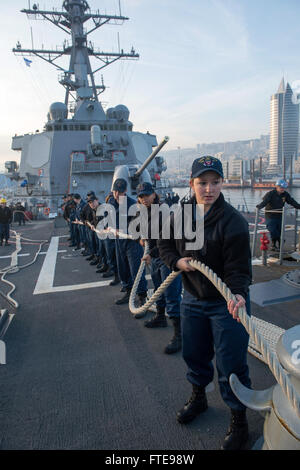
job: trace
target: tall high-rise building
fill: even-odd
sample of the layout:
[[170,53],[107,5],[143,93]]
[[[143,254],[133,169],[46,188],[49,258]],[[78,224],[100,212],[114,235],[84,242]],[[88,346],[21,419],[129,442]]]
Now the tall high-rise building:
[[298,150],[299,126],[299,104],[294,104],[293,99],[293,92],[288,82],[286,86],[285,85],[284,78],[282,78],[277,92],[271,96],[271,108],[270,131],[270,158],[269,165],[272,167],[279,166],[283,166],[284,158],[286,163],[286,168],[289,168],[291,157],[297,158]]

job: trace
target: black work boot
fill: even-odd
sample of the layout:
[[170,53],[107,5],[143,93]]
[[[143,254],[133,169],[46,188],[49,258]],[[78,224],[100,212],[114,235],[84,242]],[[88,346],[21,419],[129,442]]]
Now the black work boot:
[[105,273],[107,271],[108,267],[109,266],[105,264],[101,264],[99,268],[99,269],[96,270],[96,273]]
[[177,421],[182,424],[185,424],[191,421],[198,416],[198,415],[206,410],[208,406],[207,401],[205,390],[205,387],[201,387],[193,384],[193,390],[192,394],[190,398],[183,408],[177,412]]
[[[147,299],[147,292],[142,292],[138,294],[137,306],[138,308],[143,306],[146,303]],[[134,315],[136,319],[142,318],[147,314],[148,310],[143,311],[145,312],[141,312]]]
[[114,276],[115,274],[113,270],[114,269],[109,269],[101,276],[104,278],[108,278]]
[[98,264],[100,260],[99,261],[99,257],[95,256],[93,260],[88,264],[93,265],[97,265]]
[[90,261],[94,259],[94,255],[92,254],[86,258],[86,261]]
[[172,354],[181,350],[182,344],[181,331],[180,318],[172,318],[172,320],[174,328],[174,334],[171,340],[167,346],[166,347],[164,351],[167,354]]
[[167,327],[167,320],[165,314],[165,308],[161,307],[157,307],[157,313],[149,320],[144,322],[144,326],[148,328]]
[[124,304],[128,304],[130,296],[131,290],[132,289],[126,289],[125,295],[121,298],[119,300],[115,301],[115,304],[120,305]]
[[247,442],[249,436],[248,431],[248,425],[246,415],[246,410],[237,410],[231,409],[231,421],[221,449],[224,450],[237,450],[241,449],[243,445]]
[[109,285],[112,286],[116,285],[120,283],[120,279],[119,278],[118,273],[114,273],[114,277],[115,276],[113,280],[111,281]]

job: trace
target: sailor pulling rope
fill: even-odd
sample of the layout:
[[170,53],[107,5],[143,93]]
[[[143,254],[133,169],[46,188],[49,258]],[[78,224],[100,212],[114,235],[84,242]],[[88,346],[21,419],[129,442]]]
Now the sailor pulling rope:
[[[238,309],[238,315],[239,319],[245,328],[251,338],[257,346],[270,370],[282,388],[285,394],[300,418],[300,397],[285,371],[279,362],[275,353],[270,348],[268,344],[258,330],[254,321],[247,313],[245,307]],[[135,308],[134,301],[138,285],[145,266],[145,261],[142,261],[132,289],[129,301],[129,309],[133,315],[144,312],[162,295],[165,290],[182,271],[174,271],[170,274],[147,302],[141,307]],[[231,292],[224,282],[206,265],[195,260],[191,260],[188,264],[199,271],[209,279],[222,295],[226,301],[235,300],[235,296]],[[145,245],[144,257],[149,252],[149,244],[146,240]]]

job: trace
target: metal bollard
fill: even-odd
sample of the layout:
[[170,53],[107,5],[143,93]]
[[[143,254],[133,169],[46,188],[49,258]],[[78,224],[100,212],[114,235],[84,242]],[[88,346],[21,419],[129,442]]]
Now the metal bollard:
[[[230,384],[233,391],[241,402],[251,409],[262,412],[265,416],[264,429],[263,437],[255,444],[254,448],[264,450],[300,450],[300,420],[288,399],[283,392],[281,386],[277,384],[266,390],[262,391],[255,391],[243,386],[235,374],[230,375]],[[300,324],[286,331],[280,338],[276,346],[277,357],[290,379],[298,393],[300,393]]]

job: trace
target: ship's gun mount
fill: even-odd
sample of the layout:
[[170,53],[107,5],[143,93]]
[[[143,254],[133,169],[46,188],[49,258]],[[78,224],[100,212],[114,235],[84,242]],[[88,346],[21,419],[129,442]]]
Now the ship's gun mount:
[[148,182],[153,184],[151,176],[147,168],[152,161],[156,156],[163,146],[169,141],[169,137],[166,136],[162,141],[145,161],[141,166],[135,164],[131,165],[122,165],[116,166],[112,182],[112,188],[116,179],[123,178],[127,183],[127,192],[129,195],[136,196],[136,189],[139,183]]
[[133,176],[134,181],[135,180],[138,180],[142,173],[149,165],[159,152],[164,145],[169,141],[169,137],[167,135],[162,141],[155,149],[151,154],[145,161],[141,166],[135,173]]

